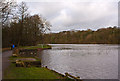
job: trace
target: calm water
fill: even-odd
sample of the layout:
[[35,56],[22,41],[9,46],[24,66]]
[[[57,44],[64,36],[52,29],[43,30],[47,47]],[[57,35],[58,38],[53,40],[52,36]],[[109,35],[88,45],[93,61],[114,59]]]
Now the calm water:
[[41,54],[42,62],[43,66],[48,66],[48,68],[55,70],[60,73],[65,74],[63,73],[67,72],[75,76],[79,76],[83,79],[118,79],[118,45],[105,45],[99,44],[101,45],[95,44],[52,44],[53,48],[49,50],[45,50],[41,52]]

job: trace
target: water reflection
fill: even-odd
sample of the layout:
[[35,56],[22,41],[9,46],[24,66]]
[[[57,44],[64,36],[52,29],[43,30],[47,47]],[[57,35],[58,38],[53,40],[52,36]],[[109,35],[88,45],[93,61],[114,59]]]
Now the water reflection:
[[42,51],[41,55],[42,61],[43,66],[48,66],[48,68],[52,69],[64,74],[66,72],[68,72],[73,75],[78,76],[79,76],[84,79],[117,79],[118,77],[118,46],[116,45],[107,45],[89,44],[54,44],[52,49],[50,50],[46,50]]

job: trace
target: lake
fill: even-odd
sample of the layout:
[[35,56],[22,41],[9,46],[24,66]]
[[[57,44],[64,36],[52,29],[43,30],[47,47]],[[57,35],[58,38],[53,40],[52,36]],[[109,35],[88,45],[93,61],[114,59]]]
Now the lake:
[[100,44],[49,44],[52,45],[52,49],[47,50],[43,50],[40,57],[42,60],[42,66],[48,66],[48,68],[52,69],[60,73],[65,74],[63,73],[67,72],[72,75],[81,77],[83,79],[118,79],[118,45],[114,45]]

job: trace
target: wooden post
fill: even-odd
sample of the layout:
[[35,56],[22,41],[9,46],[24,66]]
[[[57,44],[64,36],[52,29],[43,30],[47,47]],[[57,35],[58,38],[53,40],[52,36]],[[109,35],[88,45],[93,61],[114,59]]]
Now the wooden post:
[[71,75],[67,73],[65,73],[65,76],[68,77],[68,76],[78,81],[81,81],[83,80],[80,80],[80,77],[76,77]]

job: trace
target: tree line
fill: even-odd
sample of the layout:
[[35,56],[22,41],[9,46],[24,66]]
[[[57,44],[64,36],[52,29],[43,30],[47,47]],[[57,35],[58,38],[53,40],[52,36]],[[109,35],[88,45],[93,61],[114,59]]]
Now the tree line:
[[54,33],[46,34],[44,36],[44,43],[59,44],[120,44],[120,28],[119,28],[115,26],[115,27],[102,28],[97,30],[98,31],[90,30],[92,29],[85,30],[79,31],[81,30],[77,31],[63,31],[58,33]]
[[8,2],[6,0],[2,0],[1,2],[0,0],[0,19],[2,26],[2,47],[8,47],[12,44],[14,44],[20,46],[27,46],[36,45],[42,43],[49,44],[47,43],[54,44],[119,44],[120,38],[120,28],[116,27],[117,26],[113,27],[103,28],[99,29],[96,31],[90,29],[86,30],[72,31],[64,31],[57,33],[50,33],[46,34],[45,32],[49,30],[50,30],[51,24],[45,18],[38,14],[30,15],[29,11],[28,13],[28,8],[25,2],[20,2],[22,3],[18,4],[12,0]]
[[0,4],[0,10],[1,8],[0,13],[2,14],[2,18],[0,19],[2,23],[2,47],[5,48],[3,47],[8,47],[12,44],[14,44],[18,46],[22,46],[35,45],[39,43],[42,43],[43,35],[47,30],[50,30],[51,25],[45,18],[38,14],[30,15],[30,13],[28,13],[28,8],[25,2],[20,2],[22,3],[18,4],[13,1],[9,2],[5,1],[1,1]]

